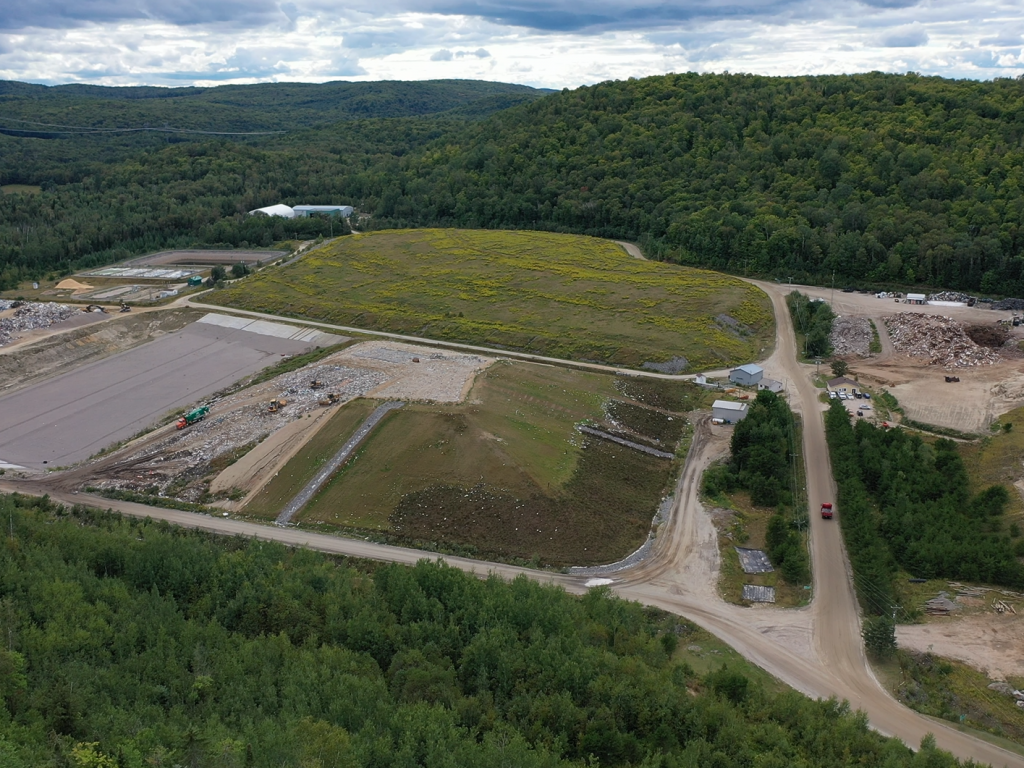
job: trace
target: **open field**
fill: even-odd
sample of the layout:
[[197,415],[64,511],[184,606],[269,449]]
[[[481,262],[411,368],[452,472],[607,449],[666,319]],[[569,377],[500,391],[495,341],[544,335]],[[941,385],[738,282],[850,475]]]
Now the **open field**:
[[772,344],[773,318],[768,299],[758,288],[723,274],[633,259],[616,243],[585,237],[521,231],[409,230],[381,232],[341,239],[280,270],[260,274],[209,299],[225,305],[352,326],[519,350],[550,356],[636,367],[659,365],[667,372],[725,366],[758,358]]
[[[211,394],[268,365],[281,356],[301,352],[318,343],[316,339],[288,337],[287,333],[311,333],[291,327],[266,323],[258,327],[249,320],[240,322],[252,331],[239,328],[235,318],[225,318],[223,323],[214,322],[219,316],[207,316],[177,332],[0,398],[0,460],[13,465],[37,470],[73,464],[148,427],[171,409],[178,408]],[[333,339],[330,335],[313,332],[315,337]]]
[[[618,389],[629,382],[606,375],[526,363],[497,362],[480,375],[464,404],[413,404],[390,414],[297,517],[297,522],[381,532],[408,542],[464,547],[494,556],[536,560],[555,565],[608,562],[626,555],[643,542],[662,495],[671,482],[674,464],[607,441],[580,434],[576,427],[583,420],[628,439],[671,451],[682,434],[683,414],[658,411],[626,398]],[[308,464],[333,453],[365,413],[361,412],[336,429],[334,441],[318,439],[318,446],[295,456],[245,509],[245,513],[271,517],[280,510],[280,502],[313,473]],[[692,385],[659,382],[663,399],[681,403],[681,411],[701,404],[702,392]]]

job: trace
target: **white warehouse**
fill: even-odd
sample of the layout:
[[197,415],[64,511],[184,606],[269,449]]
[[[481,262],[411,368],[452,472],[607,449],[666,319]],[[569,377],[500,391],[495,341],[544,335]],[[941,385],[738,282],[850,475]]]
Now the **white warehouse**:
[[746,417],[748,410],[748,404],[744,402],[738,402],[721,400],[717,400],[713,402],[712,411],[712,418],[728,423],[736,423]]

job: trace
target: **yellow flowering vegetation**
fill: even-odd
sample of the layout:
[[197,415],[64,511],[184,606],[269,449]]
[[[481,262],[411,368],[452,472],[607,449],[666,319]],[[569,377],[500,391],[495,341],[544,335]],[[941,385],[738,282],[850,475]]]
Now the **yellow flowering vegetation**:
[[768,346],[775,330],[769,300],[759,289],[738,279],[710,271],[634,259],[614,242],[588,237],[527,231],[421,229],[390,231],[347,237],[318,249],[292,265],[263,272],[215,294],[210,301],[228,306],[357,327],[497,347],[568,359],[587,360],[633,367],[670,361],[689,371],[752,361]]

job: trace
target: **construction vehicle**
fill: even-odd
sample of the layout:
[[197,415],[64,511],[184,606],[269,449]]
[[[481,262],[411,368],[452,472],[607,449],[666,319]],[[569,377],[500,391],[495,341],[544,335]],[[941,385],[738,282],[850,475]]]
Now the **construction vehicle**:
[[106,313],[107,311],[104,307],[94,304],[90,304],[85,307],[84,312],[93,312]]
[[321,389],[325,386],[321,381],[314,379],[309,385],[311,389],[316,390]]
[[833,506],[831,502],[826,502],[821,505],[821,517],[824,519],[833,519]]
[[337,394],[333,393],[328,393],[325,399],[321,399],[318,405],[326,407],[335,404],[339,401]]
[[133,308],[123,301],[121,301],[120,308],[121,313],[131,312]]
[[176,429],[180,430],[186,427],[203,420],[210,410],[209,406],[204,405],[196,408],[181,416],[176,423]]
[[268,409],[268,412],[273,413],[277,412],[287,404],[286,400],[282,398],[275,398],[270,401]]

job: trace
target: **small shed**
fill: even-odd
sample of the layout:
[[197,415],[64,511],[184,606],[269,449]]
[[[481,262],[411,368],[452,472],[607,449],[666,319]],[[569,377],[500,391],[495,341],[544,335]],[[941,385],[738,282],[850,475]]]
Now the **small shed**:
[[829,380],[827,383],[829,390],[841,393],[851,394],[853,389],[859,386],[859,382],[844,376],[842,376]]
[[768,390],[774,393],[778,393],[782,392],[784,388],[782,382],[773,379],[763,378],[757,384],[758,391],[764,390]]
[[763,377],[763,370],[760,366],[753,364],[747,364],[734,369],[730,371],[729,380],[734,383],[746,386],[752,386],[757,384]]
[[906,296],[905,303],[909,304],[922,305],[926,304],[927,300],[925,294],[912,293],[908,293]]
[[707,384],[707,379],[706,375],[701,373],[696,375],[694,379],[694,383],[702,386]]
[[712,415],[713,419],[718,419],[728,423],[735,423],[746,417],[748,409],[748,403],[721,400],[717,400],[713,402],[712,411]]

